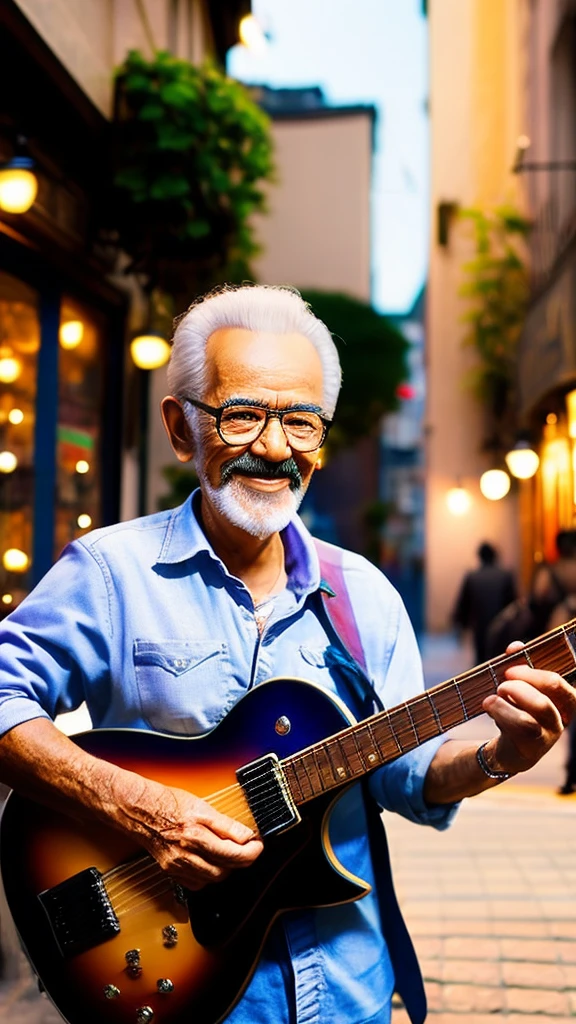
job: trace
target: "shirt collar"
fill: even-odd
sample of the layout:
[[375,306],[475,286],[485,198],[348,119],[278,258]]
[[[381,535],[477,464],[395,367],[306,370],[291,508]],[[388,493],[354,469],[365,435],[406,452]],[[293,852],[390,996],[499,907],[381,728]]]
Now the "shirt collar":
[[[205,553],[214,560],[222,564],[212,547],[201,526],[199,513],[201,497],[201,492],[198,487],[184,504],[174,509],[170,517],[157,562],[161,564],[172,564],[195,558],[201,553]],[[317,552],[311,536],[299,516],[295,516],[281,534],[286,554],[286,567],[290,588],[299,595],[315,591],[320,585],[320,568]]]

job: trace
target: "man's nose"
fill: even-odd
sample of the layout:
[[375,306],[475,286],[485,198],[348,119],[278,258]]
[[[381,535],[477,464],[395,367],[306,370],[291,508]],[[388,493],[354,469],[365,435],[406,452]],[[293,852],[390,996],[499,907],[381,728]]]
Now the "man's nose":
[[282,461],[290,457],[292,452],[280,420],[277,416],[270,416],[264,429],[257,439],[251,444],[251,449],[255,454],[259,454],[265,457],[271,461]]

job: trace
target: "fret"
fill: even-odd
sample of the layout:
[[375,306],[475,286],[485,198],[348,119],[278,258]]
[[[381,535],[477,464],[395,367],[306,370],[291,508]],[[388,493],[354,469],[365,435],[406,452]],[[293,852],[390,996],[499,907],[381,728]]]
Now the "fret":
[[417,730],[413,715],[411,709],[409,702],[406,706],[406,711],[412,730],[414,734],[415,741],[415,745],[419,745],[420,741]]
[[447,731],[462,722],[462,709],[456,693],[455,684],[451,684],[442,688],[434,694],[434,703],[441,726],[442,731]]
[[430,691],[425,694],[430,704],[438,729],[438,733],[442,733],[443,729],[440,717]]
[[568,623],[531,642],[514,654],[501,656],[458,677],[416,695],[404,704],[381,712],[362,722],[347,727],[337,734],[283,761],[286,781],[295,803],[299,804],[366,774],[379,765],[390,762],[415,747],[482,713],[485,698],[494,693],[506,678],[506,671],[511,667],[528,665],[537,669],[547,669],[563,676],[576,674],[576,618]]
[[379,753],[379,748],[376,740],[375,739],[371,721],[366,723],[366,730],[370,738],[372,749],[367,751],[366,757],[368,762],[371,767],[375,767],[380,758]]
[[325,751],[325,744],[320,746],[316,745],[312,751],[319,781],[322,791],[330,789],[335,780]]
[[351,777],[357,777],[366,773],[367,766],[361,755],[355,730],[342,735],[340,743],[343,752],[348,766]]
[[[349,775],[347,767],[342,762],[342,756],[343,752],[338,738],[327,742],[325,746],[326,755],[330,764],[332,775],[335,780],[347,779]],[[338,754],[336,758],[332,755]]]
[[315,786],[310,774],[309,768],[312,767],[315,773],[316,771],[315,764],[313,764],[313,759],[309,752],[300,755],[295,763],[296,771],[300,769],[299,776],[301,786],[305,795],[305,799],[309,799],[317,795],[319,790],[319,785]]
[[400,753],[404,753],[404,748],[400,741],[397,733],[394,727],[393,717],[389,713],[388,718],[388,722],[390,729],[391,735]]
[[467,710],[458,681],[455,681],[455,687],[457,695],[461,705],[465,721],[468,721],[470,717]]
[[419,743],[423,743],[437,735],[437,730],[436,721],[430,709],[430,702],[426,694],[421,694],[409,701],[410,712],[411,716]]
[[358,732],[354,731],[352,735],[358,758],[363,768],[364,772],[368,771],[368,766],[364,757],[361,745],[359,742]]
[[494,692],[495,685],[498,685],[497,677],[493,675],[490,667],[479,669],[469,673],[467,677],[461,677],[458,687],[466,710],[466,721],[483,713],[483,702],[486,696]]
[[491,662],[488,667],[493,679],[494,686],[494,690],[497,691],[500,681],[497,676],[494,668]]

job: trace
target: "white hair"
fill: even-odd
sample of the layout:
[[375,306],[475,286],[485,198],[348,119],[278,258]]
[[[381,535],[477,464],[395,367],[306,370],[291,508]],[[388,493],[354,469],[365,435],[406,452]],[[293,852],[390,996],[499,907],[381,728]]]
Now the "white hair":
[[337,350],[328,328],[313,313],[298,291],[288,286],[244,285],[228,286],[210,293],[194,303],[177,321],[168,371],[168,384],[171,394],[178,398],[203,397],[207,382],[205,351],[209,337],[221,328],[241,328],[255,332],[264,331],[279,334],[298,333],[306,337],[316,349],[321,361],[323,377],[323,410],[328,417],[333,416],[341,384],[341,370]]

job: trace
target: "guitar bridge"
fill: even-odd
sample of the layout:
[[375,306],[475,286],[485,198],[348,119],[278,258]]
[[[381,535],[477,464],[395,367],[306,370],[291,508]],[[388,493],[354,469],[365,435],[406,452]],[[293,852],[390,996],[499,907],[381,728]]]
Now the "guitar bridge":
[[236,771],[236,776],[245,793],[250,809],[262,838],[284,830],[299,822],[301,818],[291,795],[278,756],[272,753],[247,764]]
[[46,913],[62,956],[69,957],[88,950],[119,933],[121,929],[103,882],[101,873],[94,867],[90,867],[72,876],[63,882],[40,893],[38,898]]

